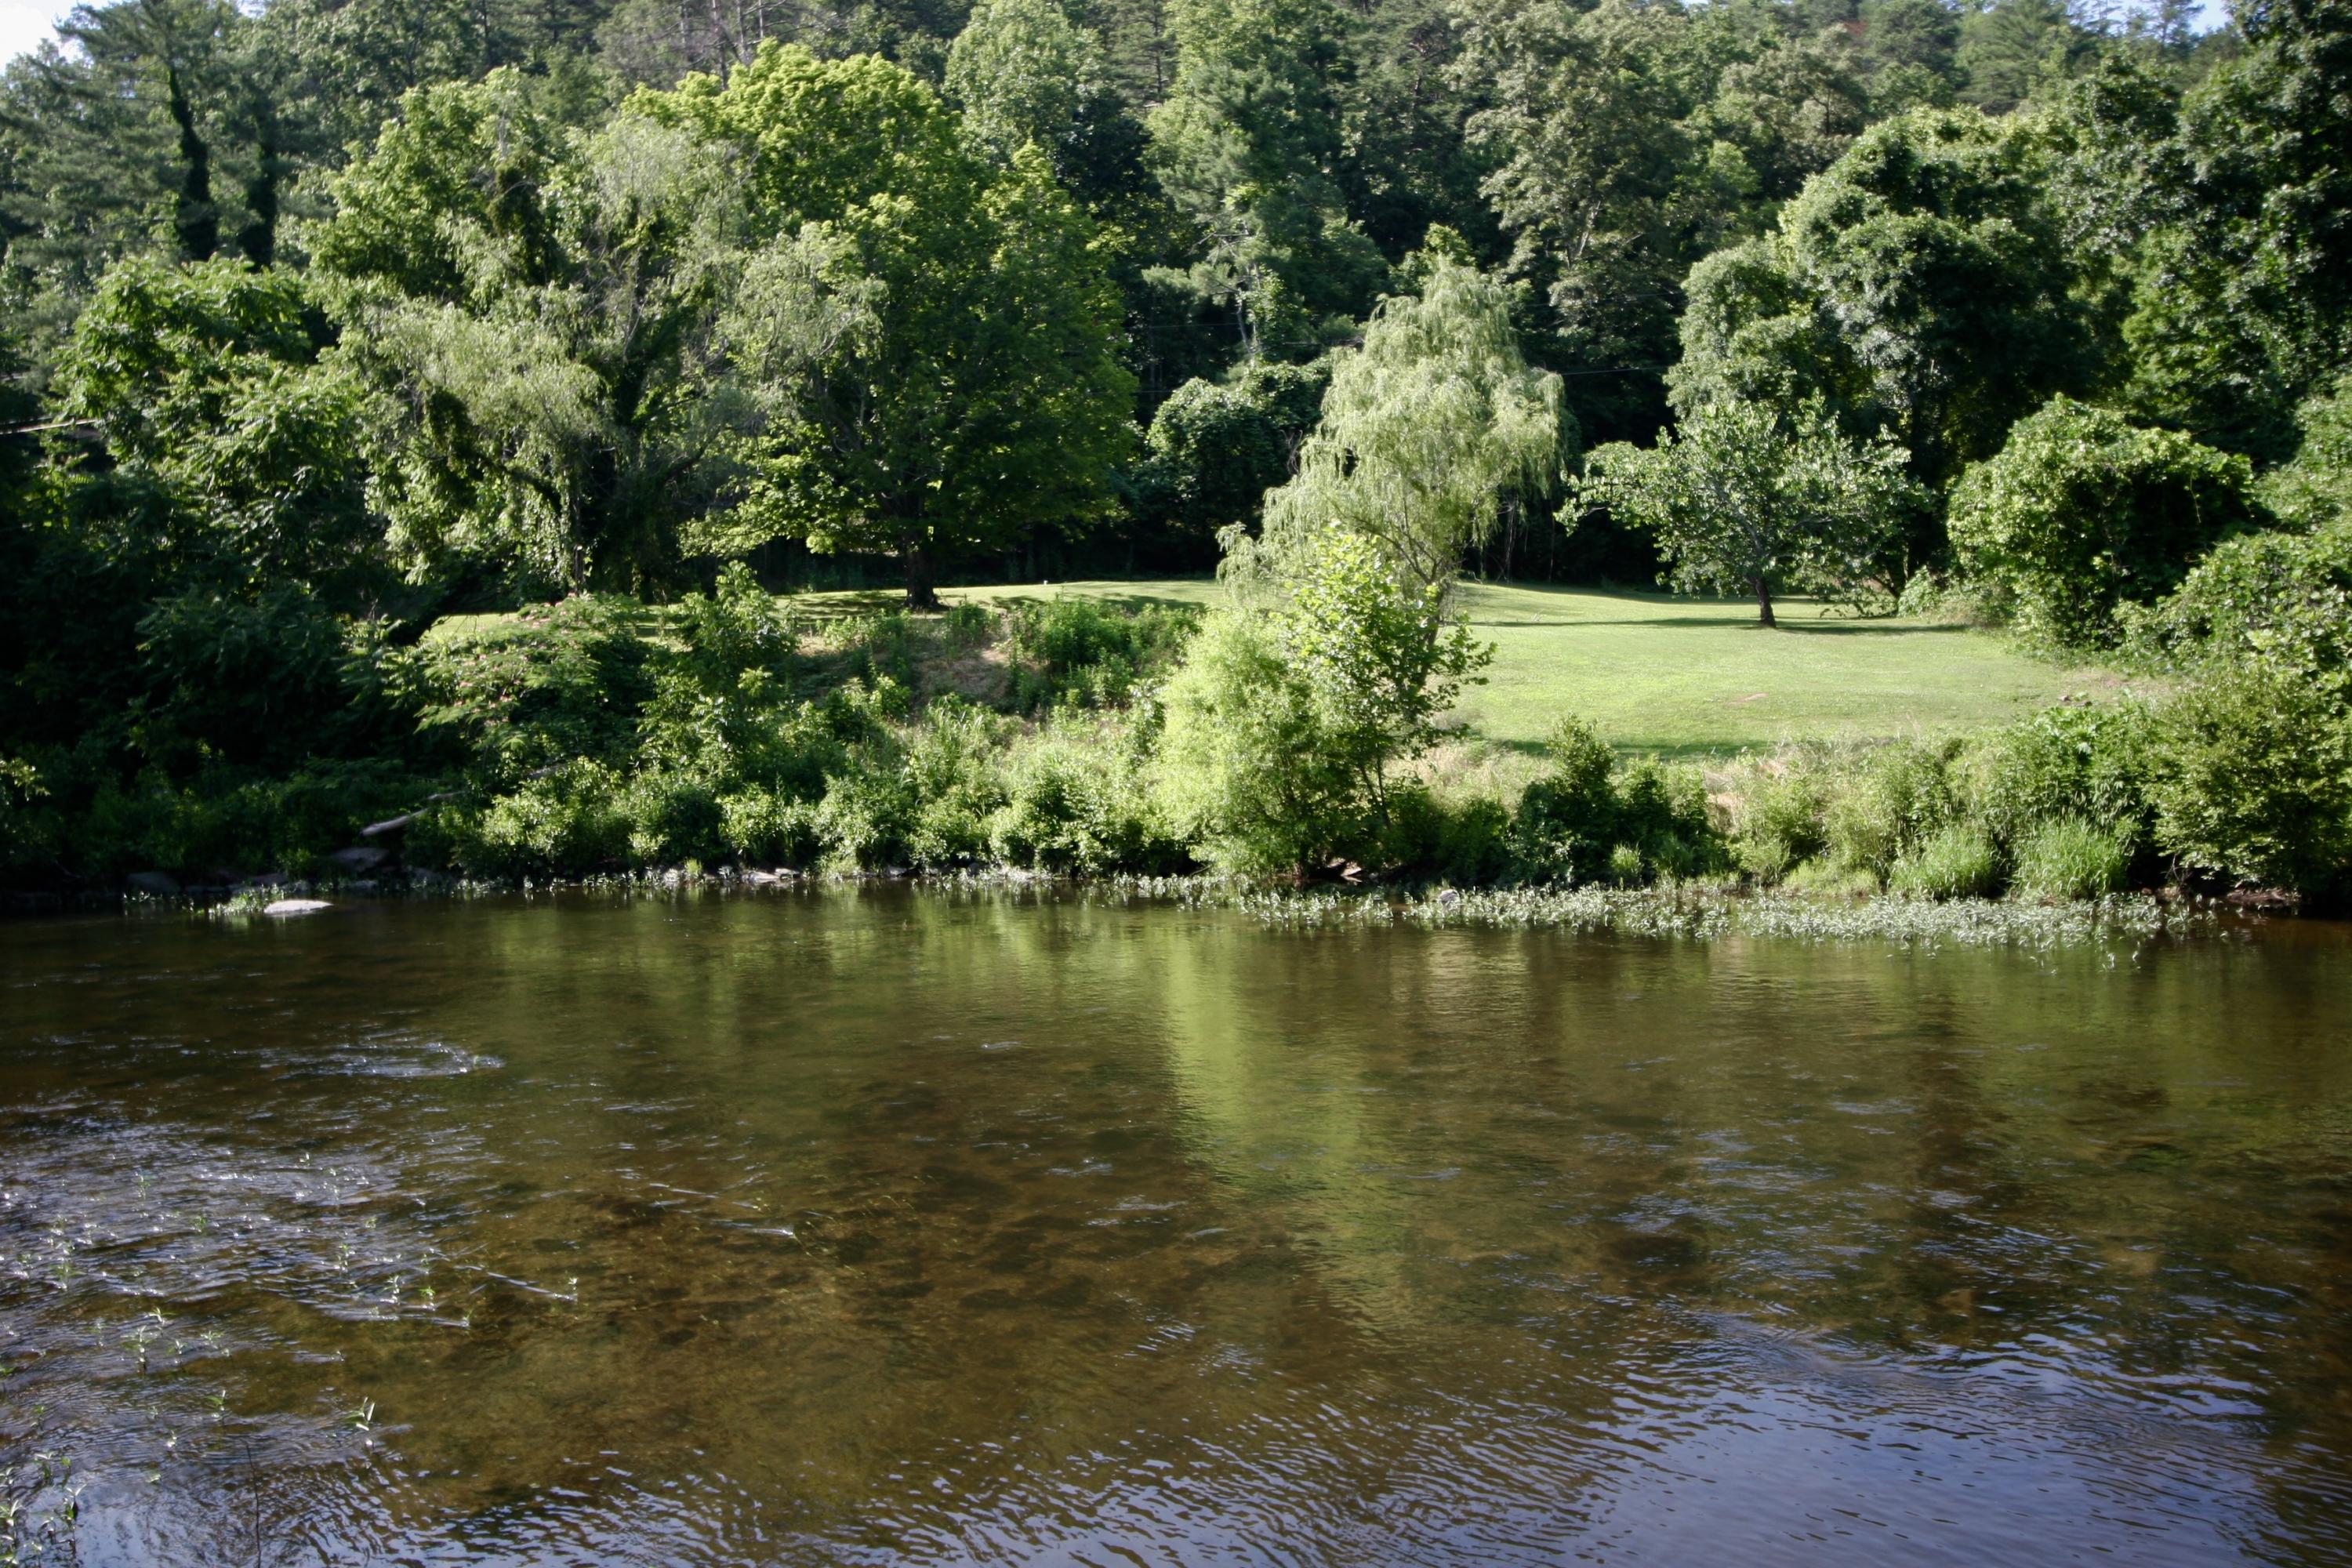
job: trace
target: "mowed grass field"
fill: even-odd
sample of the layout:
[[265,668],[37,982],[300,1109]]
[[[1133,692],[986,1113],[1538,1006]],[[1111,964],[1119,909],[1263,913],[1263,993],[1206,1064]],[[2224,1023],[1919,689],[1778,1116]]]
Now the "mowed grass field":
[[[1470,583],[1459,591],[1475,634],[1497,648],[1485,683],[1466,691],[1458,715],[1474,741],[1524,756],[1536,752],[1561,714],[1581,715],[1624,752],[1699,759],[1808,739],[1877,738],[1944,732],[2007,721],[2072,694],[2111,694],[2126,685],[2121,676],[2094,668],[2062,668],[2022,656],[1997,636],[1925,619],[1856,619],[1798,599],[1777,604],[1778,629],[1758,627],[1752,603],[1684,598],[1655,593]],[[1084,598],[1127,605],[1217,603],[1222,590],[1207,577],[941,589],[945,601],[1004,604],[1028,598]],[[894,609],[903,601],[897,592],[866,591],[795,595],[793,604],[814,617]],[[427,637],[481,631],[506,616],[448,617]]]
[[[1497,648],[1485,685],[1466,692],[1460,715],[1477,736],[1515,750],[1533,749],[1564,712],[1581,715],[1624,750],[1697,759],[1800,739],[1880,737],[1939,732],[2006,721],[2073,693],[2111,691],[2123,683],[2108,671],[2057,667],[2024,657],[1995,636],[1920,619],[1855,619],[1800,600],[1777,603],[1778,629],[1759,628],[1752,603],[1688,599],[1654,593],[1471,584],[1460,595],[1475,633]],[[1057,595],[1129,603],[1214,602],[1219,590],[1211,580],[1181,579],[941,590],[950,601],[1002,602]]]

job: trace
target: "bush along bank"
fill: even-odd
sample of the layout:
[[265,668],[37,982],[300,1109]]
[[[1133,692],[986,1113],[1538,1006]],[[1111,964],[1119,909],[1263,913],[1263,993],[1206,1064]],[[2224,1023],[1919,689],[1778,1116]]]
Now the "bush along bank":
[[[1960,737],[1786,748],[1701,769],[1620,757],[1586,724],[1562,720],[1536,775],[1514,798],[1431,789],[1408,768],[1476,653],[1463,642],[1448,674],[1432,638],[1399,632],[1411,668],[1381,664],[1378,574],[1333,568],[1373,596],[1337,616],[1318,599],[1303,613],[1125,611],[1082,601],[812,621],[737,573],[666,612],[584,595],[514,617],[445,625],[410,647],[353,653],[345,677],[406,728],[391,759],[313,760],[272,779],[200,770],[177,784],[153,774],[68,801],[40,795],[37,769],[12,774],[12,847],[20,871],[33,854],[81,858],[94,881],[160,891],[277,877],[503,885],[652,875],[1011,871],[1080,879],[1221,873],[1237,886],[1324,880],[1416,889],[1778,889],[1802,895],[2075,901],[2157,888],[2295,898],[2340,909],[2352,852],[2352,753],[2340,704],[2326,686],[2255,658],[2231,658],[2163,696],[2065,704],[2011,725]],[[1305,646],[1347,626],[1347,647]]]

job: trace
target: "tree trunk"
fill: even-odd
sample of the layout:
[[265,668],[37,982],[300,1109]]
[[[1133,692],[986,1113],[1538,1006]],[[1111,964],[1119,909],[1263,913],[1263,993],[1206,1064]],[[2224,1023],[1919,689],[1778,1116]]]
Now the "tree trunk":
[[941,607],[936,591],[936,563],[928,550],[919,542],[909,541],[903,550],[908,608],[919,611],[934,611]]
[[1777,625],[1768,583],[1762,576],[1750,579],[1759,611],[1759,625],[1766,628],[1774,628]]
[[174,206],[174,226],[183,260],[208,261],[218,248],[218,216],[213,201],[210,174],[210,149],[197,132],[194,111],[176,65],[166,67],[167,107],[178,131],[182,178]]
[[274,108],[263,110],[257,117],[255,174],[246,186],[246,201],[251,216],[239,234],[239,247],[251,265],[260,268],[273,265],[279,210],[278,186],[282,170]]

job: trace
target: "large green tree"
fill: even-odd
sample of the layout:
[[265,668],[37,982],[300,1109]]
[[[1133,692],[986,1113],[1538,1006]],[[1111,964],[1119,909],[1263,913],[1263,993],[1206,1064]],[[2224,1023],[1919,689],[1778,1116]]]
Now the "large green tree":
[[1774,596],[1801,590],[1858,602],[1873,586],[1884,547],[1908,503],[1902,450],[1883,439],[1864,445],[1847,437],[1818,402],[1783,412],[1754,402],[1723,402],[1698,408],[1648,448],[1616,443],[1592,451],[1576,494],[1582,508],[1603,508],[1655,536],[1676,587],[1685,592],[1745,593],[1756,601],[1761,626],[1775,626]]
[[1228,316],[1238,347],[1247,357],[1306,357],[1343,331],[1369,304],[1382,270],[1378,251],[1349,217],[1339,179],[1340,116],[1334,84],[1341,68],[1337,12],[1328,0],[1175,0],[1171,8],[1179,54],[1170,94],[1150,114],[1151,162],[1171,198],[1198,231],[1196,258],[1188,268],[1167,269],[1161,276]]
[[[1946,490],[1965,464],[1997,451],[2011,423],[2056,392],[2085,389],[2099,374],[2092,316],[2031,135],[1969,112],[1917,110],[1874,127],[1782,211],[1777,233],[1709,258],[1691,270],[1681,359],[1669,381],[1676,405],[1686,416],[1715,402],[1821,396],[1855,435],[1883,431],[1908,451],[1911,473],[1933,493]],[[1890,567],[1899,576],[1935,555],[1942,542],[1926,510]]]
[[825,63],[802,48],[770,46],[726,82],[691,78],[676,94],[638,96],[631,112],[688,132],[734,160],[760,247],[719,328],[722,345],[759,414],[757,429],[732,447],[752,477],[746,503],[700,535],[707,545],[736,549],[780,533],[800,537],[818,551],[885,551],[903,563],[910,604],[929,606],[941,564],[1013,542],[1035,529],[1081,524],[1108,511],[1111,472],[1129,447],[1134,380],[1117,359],[1118,309],[1089,220],[1055,184],[1043,154],[1026,150],[1001,171],[967,147],[936,92],[903,69],[870,56]]
[[478,84],[422,88],[404,100],[402,117],[334,184],[337,215],[314,236],[316,260],[351,363],[376,387],[387,454],[377,470],[377,500],[394,521],[395,544],[418,563],[452,556],[486,561],[576,590],[593,582],[652,587],[677,574],[682,525],[726,496],[726,434],[748,416],[725,378],[712,329],[724,292],[740,272],[740,205],[719,164],[684,131],[629,114],[592,136],[571,138],[537,110],[520,77],[500,70]]
[[2287,456],[2295,439],[2293,408],[2352,358],[2352,5],[2344,0],[2279,0],[2243,8],[2244,52],[2220,64],[2181,106],[2179,142],[2164,152],[2170,221],[2150,230],[2143,250],[2136,311],[2124,331],[2133,354],[2132,401],[2146,416],[2267,460]]

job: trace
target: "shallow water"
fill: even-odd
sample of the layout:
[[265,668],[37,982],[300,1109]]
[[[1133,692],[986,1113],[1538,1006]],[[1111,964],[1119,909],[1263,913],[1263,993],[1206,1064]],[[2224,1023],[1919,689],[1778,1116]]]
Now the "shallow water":
[[1223,911],[896,891],[340,907],[305,921],[106,920],[0,927],[0,1440],[27,1496],[40,1453],[74,1460],[83,1563],[1507,1563],[2352,1562],[2352,947],[2340,927],[2045,952],[1444,931],[1273,931]]

